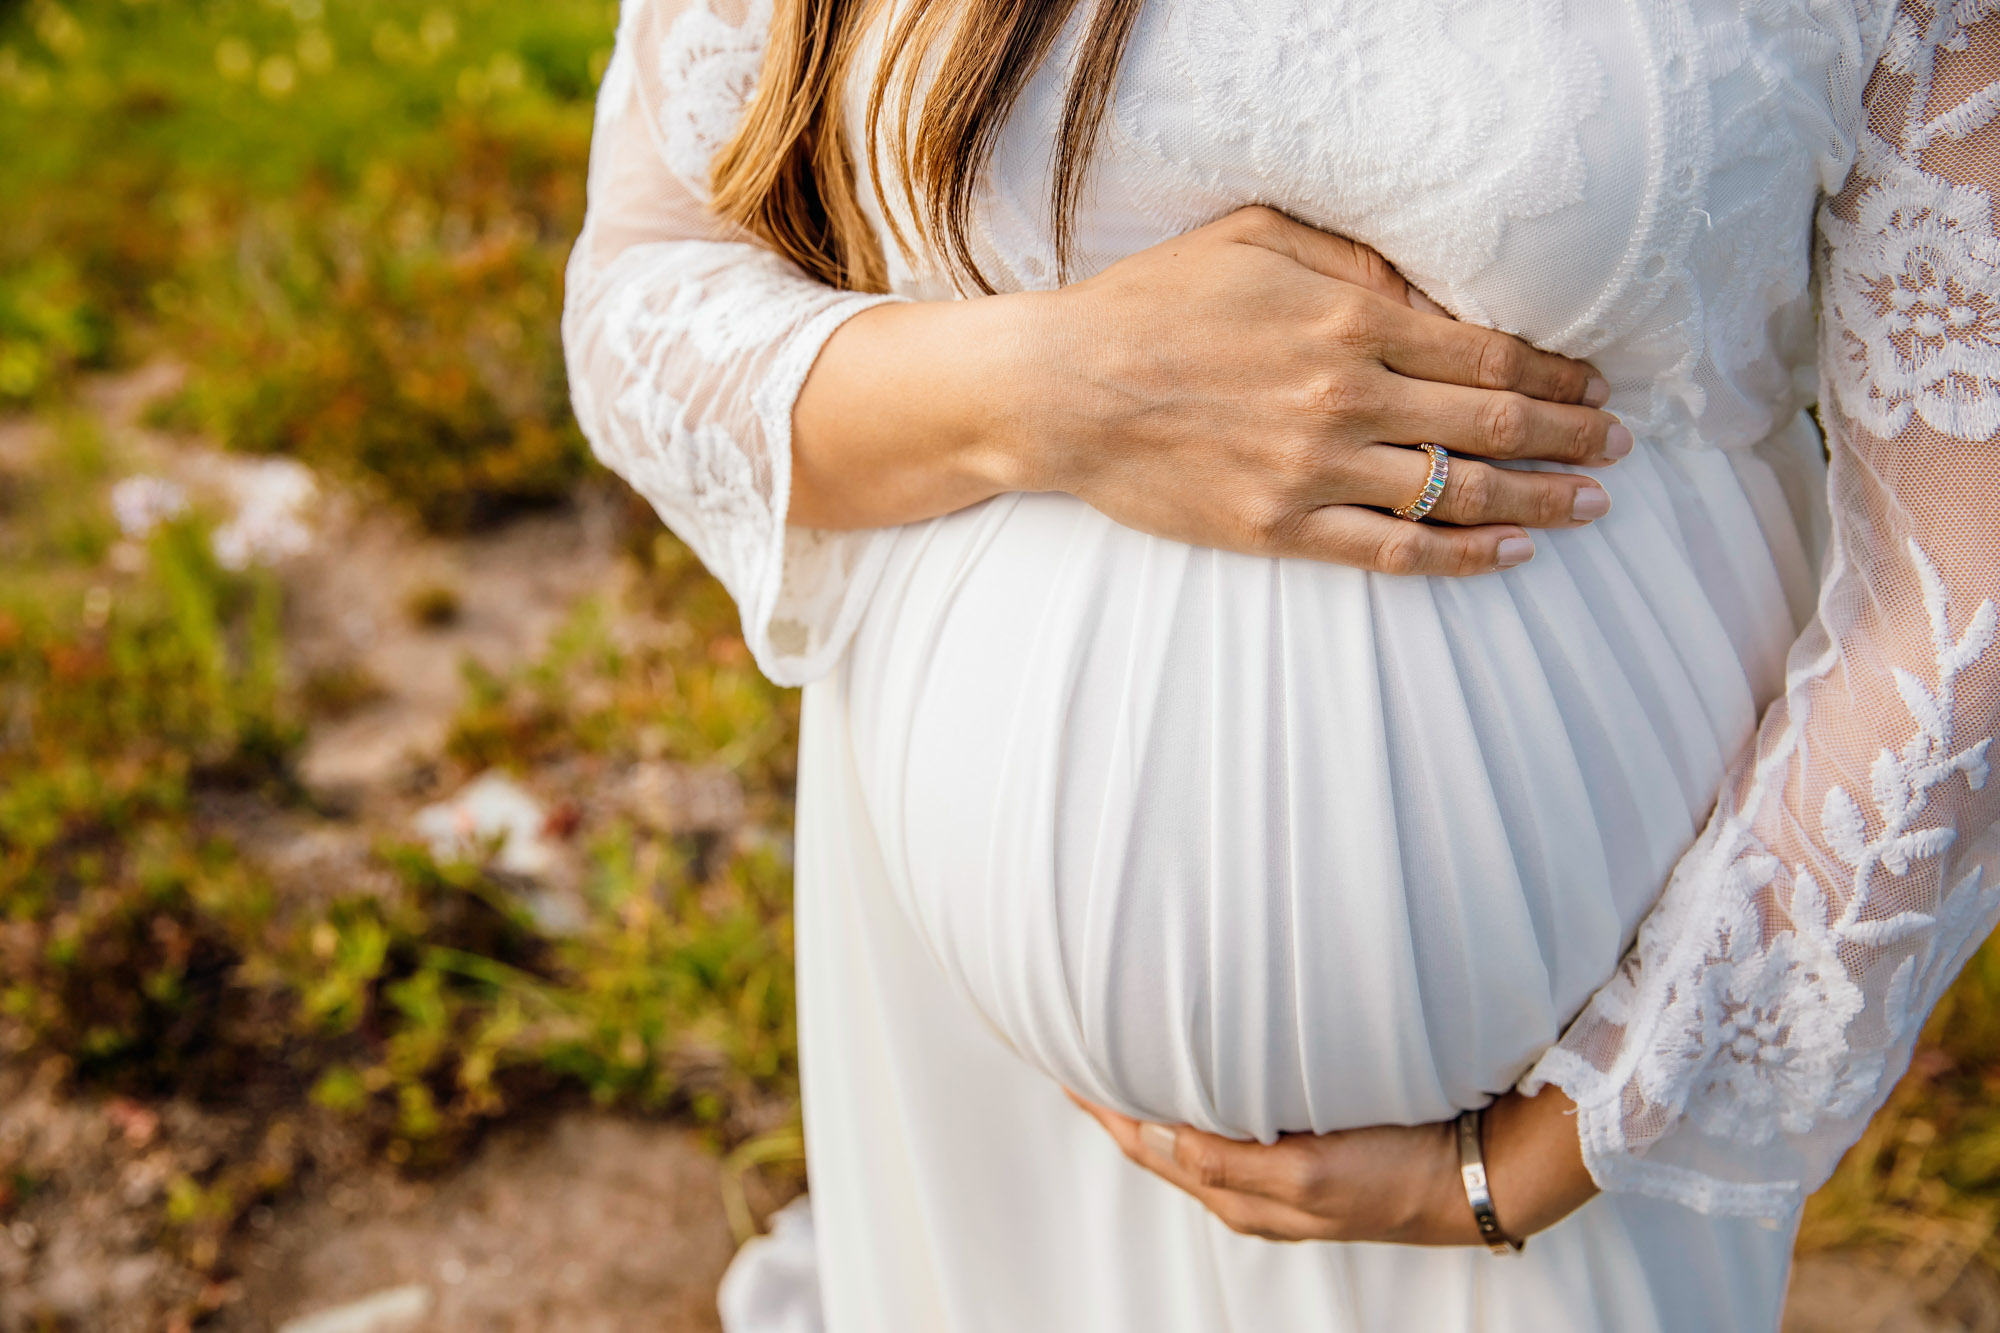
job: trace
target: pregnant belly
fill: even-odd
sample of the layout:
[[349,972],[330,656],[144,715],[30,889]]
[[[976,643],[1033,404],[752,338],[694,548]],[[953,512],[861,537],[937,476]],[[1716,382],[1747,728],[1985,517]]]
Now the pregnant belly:
[[1794,630],[1770,552],[1735,465],[1712,453],[1668,460],[1641,448],[1615,476],[1616,513],[1588,530],[1540,535],[1538,557],[1520,570],[1459,581],[1389,578],[1326,565],[1225,554],[1134,534],[1066,496],[1014,496],[894,534],[886,571],[842,673],[860,778],[898,901],[962,994],[1021,1055],[1070,1088],[1134,1114],[1245,1136],[1439,1118],[1510,1085],[1605,977],[1699,823]]

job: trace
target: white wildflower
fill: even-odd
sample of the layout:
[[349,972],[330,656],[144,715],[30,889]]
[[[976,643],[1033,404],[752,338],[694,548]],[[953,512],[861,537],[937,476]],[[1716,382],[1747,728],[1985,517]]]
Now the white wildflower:
[[233,570],[243,570],[254,564],[271,564],[303,553],[311,547],[311,533],[306,517],[319,492],[311,471],[289,459],[268,459],[238,464],[230,472],[226,482],[237,510],[232,518],[214,531],[212,542],[217,561]]
[[161,524],[185,512],[188,507],[188,495],[179,484],[169,479],[147,475],[134,475],[117,482],[111,489],[109,498],[115,520],[126,538],[136,540],[143,539]]
[[475,859],[492,849],[496,869],[532,877],[549,871],[555,853],[547,832],[548,814],[542,805],[521,786],[502,774],[489,772],[473,780],[450,799],[421,809],[413,818],[414,830],[429,843],[433,855],[442,862]]

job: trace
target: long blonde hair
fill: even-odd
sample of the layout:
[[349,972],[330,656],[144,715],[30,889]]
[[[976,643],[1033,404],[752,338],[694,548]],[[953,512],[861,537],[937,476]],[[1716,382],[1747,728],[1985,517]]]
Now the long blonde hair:
[[[993,290],[974,258],[968,231],[974,187],[1021,92],[1053,46],[1079,0],[912,0],[888,32],[866,111],[866,151],[874,188],[898,245],[929,244],[957,275],[984,292]],[[876,0],[778,0],[757,89],[744,120],[712,164],[713,208],[824,282],[874,292],[886,286],[885,257],[860,205],[855,165],[845,140],[843,94]],[[1074,213],[1094,143],[1142,0],[1093,0],[1064,102],[1050,189],[1058,272],[1066,272],[1073,247]],[[892,173],[922,234],[906,238],[888,205],[881,162],[885,144]],[[942,44],[944,53],[929,72],[925,56]]]

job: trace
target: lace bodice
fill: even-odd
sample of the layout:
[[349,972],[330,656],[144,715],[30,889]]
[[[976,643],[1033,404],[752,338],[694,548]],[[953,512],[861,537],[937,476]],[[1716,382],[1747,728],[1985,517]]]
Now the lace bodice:
[[[1812,622],[1783,670],[1784,689],[1622,968],[1527,1080],[1560,1083],[1580,1105],[1587,1158],[1601,1182],[1720,1210],[1781,1213],[1823,1178],[1893,1083],[1925,1012],[2000,912],[1989,886],[1997,842],[1984,752],[2000,702],[1993,605],[2000,258],[1989,199],[2000,165],[1989,143],[2000,98],[2000,20],[1991,1],[1707,0],[1579,6],[1556,0],[1156,0],[1143,10],[1078,220],[1080,273],[1255,201],[1373,244],[1451,311],[1597,363],[1614,383],[1613,411],[1660,449],[1749,449],[1782,430],[1818,394],[1832,449],[1832,540]],[[888,246],[895,298],[861,296],[821,287],[705,213],[705,169],[755,82],[769,0],[629,0],[600,102],[587,226],[573,262],[565,322],[578,415],[600,455],[645,494],[736,595],[753,652],[774,679],[797,684],[831,669],[868,600],[880,559],[874,536],[787,528],[790,408],[819,348],[843,319],[880,299],[951,297],[949,276]],[[977,205],[973,240],[985,274],[1003,289],[1055,284],[1045,187],[1064,62],[1038,74],[1001,139]],[[1810,572],[1780,571],[1801,621],[1813,612]],[[1814,259],[1821,291],[1815,355]]]

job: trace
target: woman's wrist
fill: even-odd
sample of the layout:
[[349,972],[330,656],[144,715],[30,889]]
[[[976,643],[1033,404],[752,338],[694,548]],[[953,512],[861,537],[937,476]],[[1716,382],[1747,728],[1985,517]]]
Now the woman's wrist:
[[[1564,1219],[1598,1192],[1580,1156],[1573,1103],[1557,1089],[1547,1089],[1533,1099],[1511,1092],[1490,1104],[1482,1115],[1482,1157],[1492,1208],[1505,1238],[1522,1242]],[[1485,1245],[1462,1174],[1455,1120],[1428,1127],[1438,1133],[1421,1234],[1422,1243],[1451,1246]]]
[[1430,1155],[1434,1165],[1429,1175],[1423,1224],[1412,1228],[1412,1239],[1418,1243],[1453,1247],[1481,1245],[1482,1239],[1465,1189],[1460,1167],[1455,1122],[1447,1121],[1424,1127],[1433,1134],[1435,1142]]
[[[1485,1112],[1484,1137],[1485,1166],[1494,1207],[1502,1228],[1512,1238],[1523,1239],[1558,1223],[1599,1192],[1582,1158],[1574,1103],[1558,1089],[1549,1086],[1531,1098],[1512,1092],[1496,1100]],[[1470,1217],[1470,1207],[1461,1196],[1461,1206]]]
[[1061,334],[1068,302],[1064,292],[1019,292],[955,303],[967,308],[960,327],[973,352],[961,370],[977,384],[967,384],[967,401],[976,404],[976,419],[964,426],[969,465],[998,492],[1074,491],[1066,476],[1074,462],[1073,433],[1055,424],[1067,395],[1064,382],[1077,371],[1076,351]]

